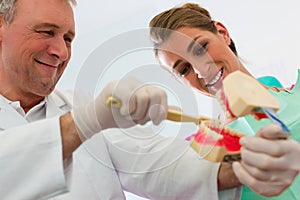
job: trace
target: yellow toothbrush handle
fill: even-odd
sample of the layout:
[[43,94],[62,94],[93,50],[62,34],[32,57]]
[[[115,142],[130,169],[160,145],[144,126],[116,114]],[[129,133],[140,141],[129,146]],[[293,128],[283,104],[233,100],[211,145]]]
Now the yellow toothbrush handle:
[[106,104],[112,107],[119,108],[123,107],[122,106],[122,104],[121,100],[118,99],[114,97],[110,96],[110,98],[109,96],[106,102]]
[[[202,116],[198,117],[188,115],[176,110],[170,109],[168,109],[167,118],[165,118],[171,121],[178,122],[192,122],[196,124],[197,125],[199,125],[202,120],[209,120],[210,118]],[[116,98],[111,96],[111,97],[108,98],[106,102],[107,105],[117,108],[121,108],[122,106],[122,101]]]

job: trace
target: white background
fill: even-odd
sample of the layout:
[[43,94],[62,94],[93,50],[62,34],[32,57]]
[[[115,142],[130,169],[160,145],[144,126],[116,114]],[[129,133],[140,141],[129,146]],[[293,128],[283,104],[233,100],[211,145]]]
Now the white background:
[[[296,71],[299,67],[300,61],[300,26],[299,22],[300,16],[299,7],[299,1],[293,0],[228,0],[224,1],[212,0],[192,1],[198,3],[209,10],[214,20],[222,22],[227,28],[236,44],[239,55],[247,65],[248,70],[256,76],[269,75],[274,75],[280,80],[282,84],[288,86],[295,82],[297,76]],[[75,9],[76,25],[76,29],[77,35],[73,47],[73,54],[69,65],[58,86],[60,89],[66,89],[73,88],[76,78],[81,67],[91,52],[105,41],[121,33],[142,28],[147,28],[149,22],[154,15],[164,10],[182,4],[188,1],[170,0],[82,0],[78,0],[78,5]],[[210,115],[212,112],[212,103],[210,99],[199,95],[198,97],[201,102],[200,113]],[[132,61],[140,61],[153,59],[151,62],[156,62],[149,51],[148,55],[135,57]],[[131,67],[132,63],[127,61],[120,69],[125,71]],[[128,199],[141,199],[139,198],[128,194]],[[115,78],[112,73],[111,78]]]

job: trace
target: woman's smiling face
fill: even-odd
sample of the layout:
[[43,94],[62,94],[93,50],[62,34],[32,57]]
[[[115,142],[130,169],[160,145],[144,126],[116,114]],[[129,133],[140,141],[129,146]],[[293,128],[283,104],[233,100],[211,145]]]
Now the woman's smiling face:
[[173,73],[183,78],[194,88],[207,95],[214,95],[218,89],[220,89],[222,85],[222,80],[230,73],[237,70],[240,70],[248,73],[244,67],[243,67],[238,58],[230,48],[229,46],[231,41],[227,29],[220,23],[216,21],[216,25],[218,32],[217,34],[197,28],[189,27],[182,27],[173,32],[167,40],[163,44],[159,46],[157,53],[157,58],[161,64]]

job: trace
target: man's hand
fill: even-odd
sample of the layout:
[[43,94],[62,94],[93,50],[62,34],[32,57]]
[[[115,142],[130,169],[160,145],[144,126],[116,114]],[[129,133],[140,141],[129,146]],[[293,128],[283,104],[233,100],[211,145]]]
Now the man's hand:
[[241,163],[234,163],[233,168],[236,175],[241,183],[249,187],[254,191],[263,196],[269,197],[278,195],[291,185],[294,179],[297,175],[300,169],[300,144],[291,139],[283,140],[278,139],[283,135],[282,130],[280,126],[273,124],[265,127],[259,130],[254,137],[243,137],[240,142],[242,145],[241,153],[242,159]]
[[[111,82],[104,88],[100,94],[94,101],[83,107],[75,108],[72,112],[73,117],[76,125],[79,129],[82,135],[86,138],[88,138],[102,130],[109,128],[114,128],[118,127],[123,128],[127,128],[138,124],[142,125],[151,120],[156,125],[166,118],[167,112],[167,95],[162,89],[143,83],[133,78],[126,78],[118,81]],[[108,106],[106,102],[109,96],[112,96],[122,101],[122,108],[115,108]]]

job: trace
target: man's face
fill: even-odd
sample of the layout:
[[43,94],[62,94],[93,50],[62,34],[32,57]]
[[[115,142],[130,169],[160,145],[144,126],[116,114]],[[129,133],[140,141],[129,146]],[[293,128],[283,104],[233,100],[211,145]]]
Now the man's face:
[[72,8],[69,2],[65,0],[18,0],[16,6],[16,14],[12,22],[8,25],[2,18],[0,30],[1,55],[0,59],[0,71],[2,79],[8,83],[9,87],[21,92],[43,97],[51,93],[66,67],[71,57],[71,43],[75,35],[75,28],[73,12]]

